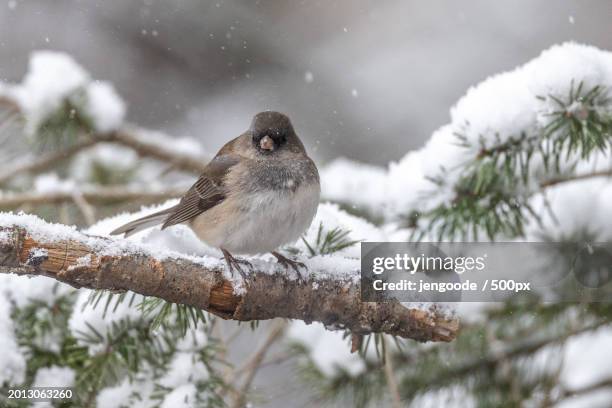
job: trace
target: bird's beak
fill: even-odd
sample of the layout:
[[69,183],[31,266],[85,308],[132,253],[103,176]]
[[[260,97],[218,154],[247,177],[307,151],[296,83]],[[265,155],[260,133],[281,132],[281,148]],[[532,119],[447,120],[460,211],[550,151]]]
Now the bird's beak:
[[274,149],[274,143],[273,139],[269,136],[265,135],[260,141],[260,148],[264,150],[271,151],[275,150]]

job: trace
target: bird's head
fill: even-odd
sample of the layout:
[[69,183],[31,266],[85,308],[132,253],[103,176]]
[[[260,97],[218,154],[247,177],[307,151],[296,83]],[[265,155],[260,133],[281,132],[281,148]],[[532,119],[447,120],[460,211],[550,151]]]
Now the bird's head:
[[305,149],[296,134],[289,118],[285,115],[281,113],[272,111],[259,112],[254,117],[250,129],[253,144],[256,150],[262,154],[273,154],[285,150],[289,150],[293,152],[299,152]]

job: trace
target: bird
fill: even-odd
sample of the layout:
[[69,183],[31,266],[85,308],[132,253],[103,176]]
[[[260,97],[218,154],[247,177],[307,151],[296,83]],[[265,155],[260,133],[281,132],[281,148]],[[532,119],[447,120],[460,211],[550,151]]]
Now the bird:
[[122,234],[126,237],[159,224],[163,229],[179,224],[187,225],[201,241],[210,246],[220,249],[230,272],[237,271],[246,279],[242,266],[252,270],[252,264],[246,260],[234,256],[234,254],[249,255],[271,253],[286,270],[293,269],[301,280],[299,268],[306,268],[305,264],[291,259],[278,252],[279,247],[296,241],[309,227],[316,214],[320,198],[320,180],[318,170],[313,160],[309,157],[288,116],[274,111],[266,111],[255,114],[247,131],[224,145],[204,169],[202,174],[176,205],[128,223],[112,231],[111,235]]

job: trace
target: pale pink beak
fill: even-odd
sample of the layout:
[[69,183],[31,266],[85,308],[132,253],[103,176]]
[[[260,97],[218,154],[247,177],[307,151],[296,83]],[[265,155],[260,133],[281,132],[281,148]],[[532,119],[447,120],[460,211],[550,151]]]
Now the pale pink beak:
[[272,138],[266,135],[260,141],[260,148],[264,150],[273,151],[274,149],[274,142]]

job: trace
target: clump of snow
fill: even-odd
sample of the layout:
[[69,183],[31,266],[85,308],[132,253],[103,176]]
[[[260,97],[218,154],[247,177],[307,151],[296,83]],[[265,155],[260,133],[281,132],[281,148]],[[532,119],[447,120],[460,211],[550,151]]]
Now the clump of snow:
[[[91,335],[91,327],[105,338],[113,323],[125,320],[136,321],[143,318],[144,315],[140,309],[135,306],[142,302],[144,297],[140,295],[136,295],[134,302],[130,302],[128,298],[115,307],[116,300],[112,302],[109,308],[105,308],[103,304],[96,307],[88,303],[92,290],[80,289],[74,308],[73,312],[69,320],[69,327],[72,334],[81,344],[89,346],[89,352],[94,355],[102,345],[97,345],[93,346],[86,342],[82,342],[83,335],[87,334]],[[131,294],[126,295],[131,298]]]
[[190,408],[194,407],[197,402],[196,399],[197,390],[195,384],[185,384],[179,387],[178,387],[168,394],[164,399],[160,407],[161,408]]
[[74,180],[60,179],[56,173],[44,173],[36,177],[34,181],[34,190],[39,193],[44,194],[60,192],[70,192],[75,190],[75,184]]
[[0,243],[7,243],[11,241],[12,241],[13,238],[11,233],[8,232],[10,231],[0,230]]
[[[179,346],[178,350],[169,364],[167,372],[160,378],[155,379],[151,378],[152,370],[146,368],[136,375],[134,379],[125,378],[119,385],[102,390],[97,396],[97,407],[102,408],[117,408],[125,406],[146,408],[153,405],[163,407],[173,408],[178,407],[191,407],[196,405],[198,394],[196,383],[206,382],[210,376],[207,368],[198,357],[196,352],[206,345],[205,335],[202,330],[192,330],[191,334],[179,341]],[[154,396],[154,384],[158,384],[168,391],[160,403],[158,399],[160,394]],[[185,351],[188,347],[191,351]]]
[[564,183],[549,189],[544,196],[537,196],[533,198],[533,208],[538,214],[542,214],[541,219],[541,226],[536,223],[532,223],[526,232],[527,236],[534,240],[541,239],[542,234],[559,239],[567,238],[576,233],[587,231],[596,235],[596,239],[603,242],[612,238],[612,220],[610,216],[612,199],[612,184],[608,178],[594,178],[574,183]]
[[200,361],[194,353],[188,352],[177,352],[174,356],[167,373],[159,380],[159,384],[168,388],[174,388],[191,383],[207,380],[210,376],[209,372],[205,365]]
[[[564,353],[564,364],[561,375],[561,383],[568,388],[573,389],[585,387],[602,379],[612,377],[612,367],[609,363],[612,359],[612,350],[610,347],[612,340],[612,329],[605,327],[593,332],[589,332],[576,336],[571,337],[567,342]],[[607,394],[612,397],[612,391]]]
[[11,212],[0,212],[0,226],[6,227],[19,226],[26,228],[31,236],[41,242],[53,242],[59,240],[83,240],[83,235],[78,232],[74,226],[67,226],[62,224],[48,223],[42,219],[34,215],[22,213],[15,214]]
[[51,387],[68,388],[73,386],[75,381],[75,371],[68,367],[50,366],[52,367],[45,367],[41,368],[37,371],[32,387]]
[[22,83],[12,89],[12,93],[16,98],[26,118],[28,132],[33,134],[41,123],[51,114],[58,110],[63,102],[75,92],[84,88],[89,81],[89,74],[67,54],[50,51],[37,51],[32,54],[29,63],[28,71]]
[[70,102],[77,110],[81,109],[83,114],[92,122],[94,129],[100,132],[107,132],[117,129],[123,122],[125,114],[125,105],[109,83],[92,81],[89,74],[69,55],[59,52],[45,50],[35,52],[31,55],[27,72],[21,84],[12,86],[0,91],[14,98],[21,108],[26,120],[26,132],[33,136],[39,128],[49,117],[62,108],[64,103]]
[[612,398],[612,394],[609,389],[603,388],[598,390],[594,390],[585,394],[573,396],[562,401],[555,405],[555,408],[601,408],[608,407]]
[[94,81],[87,87],[86,92],[87,101],[85,107],[85,111],[88,117],[92,120],[95,125],[96,130],[103,133],[109,132],[118,129],[123,122],[126,112],[126,105],[110,83],[101,81]]
[[321,169],[321,190],[323,198],[336,201],[343,202],[350,196],[350,204],[359,206],[363,206],[369,210],[378,214],[384,213],[385,208],[383,203],[372,205],[372,197],[384,197],[386,191],[387,171],[382,167],[360,163],[344,158],[338,158],[333,161]]
[[0,354],[0,384],[8,383],[14,385],[24,382],[26,365],[25,359],[17,344],[14,331],[13,322],[11,318],[11,306],[8,300],[2,292],[0,292],[0,350],[3,350]]
[[29,252],[29,258],[44,258],[48,257],[48,250],[44,248],[32,248]]
[[70,293],[75,290],[70,286],[42,276],[26,277],[20,277],[4,274],[0,274],[0,296],[4,293],[10,301],[12,301],[18,308],[22,308],[34,302],[41,302],[47,305],[51,308],[56,302],[58,298]]
[[297,342],[309,348],[311,359],[318,369],[326,376],[332,377],[338,374],[340,370],[347,372],[352,376],[357,376],[365,370],[365,363],[358,353],[350,353],[350,347],[340,331],[329,331],[324,328],[322,324],[316,323],[308,325],[302,321],[293,321],[289,327],[287,334],[287,338],[291,341]]
[[134,168],[138,165],[138,156],[132,149],[108,143],[98,143],[96,146],[80,153],[75,157],[71,164],[71,173],[78,181],[91,181],[93,177],[94,165],[98,165],[116,171],[128,171]]
[[[566,101],[571,89],[576,89],[581,82],[583,93],[597,85],[608,89],[612,88],[612,53],[595,48],[570,42],[552,47],[533,60],[508,72],[492,76],[470,89],[451,110],[451,122],[437,130],[422,148],[408,153],[396,163],[391,163],[383,175],[380,168],[368,168],[358,164],[345,161],[330,164],[329,170],[323,169],[322,174],[329,177],[323,184],[323,195],[337,201],[352,202],[372,208],[385,208],[389,219],[408,214],[412,211],[425,211],[443,203],[448,203],[454,194],[454,186],[466,164],[475,158],[482,146],[491,147],[524,134],[538,136],[551,119],[550,112],[559,108],[550,96]],[[352,174],[359,174],[362,179],[377,183],[377,187],[368,187],[366,195],[358,188]],[[595,108],[603,114],[610,115],[610,105]],[[534,175],[542,175],[541,165],[534,165],[532,169]],[[570,110],[580,110],[581,106],[569,106]],[[465,140],[460,140],[456,135],[461,135]],[[534,156],[534,163],[538,163],[538,158]],[[469,146],[459,145],[465,141]],[[441,184],[433,183],[437,179]]]
[[198,140],[188,137],[176,137],[170,138],[164,133],[157,131],[142,129],[138,129],[132,132],[136,137],[136,139],[148,144],[157,145],[162,149],[177,154],[188,156],[198,160],[204,160],[207,154],[202,145]]
[[[469,150],[458,145],[452,125],[446,125],[434,132],[431,138],[422,149],[409,153],[397,163],[390,163],[388,177],[388,206],[391,216],[407,214],[411,211],[423,210],[437,206],[439,203],[448,201],[452,197],[453,191],[452,187],[457,176],[457,170],[473,156]],[[444,181],[442,186],[433,183],[432,178],[441,177]]]
[[328,280],[337,280],[357,283],[360,278],[361,261],[357,258],[349,258],[331,255],[320,255],[312,257],[308,260],[309,274],[315,281]]
[[128,406],[132,408],[149,408],[157,403],[151,399],[154,388],[154,382],[149,378],[141,375],[137,378],[131,379],[127,377],[117,386],[105,388],[98,393],[96,400],[96,404],[97,408],[122,408]]
[[206,334],[204,330],[198,329],[197,328],[188,330],[185,336],[179,340],[176,344],[176,349],[180,351],[186,352],[200,350],[204,348],[208,343],[208,339]]

